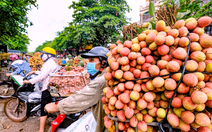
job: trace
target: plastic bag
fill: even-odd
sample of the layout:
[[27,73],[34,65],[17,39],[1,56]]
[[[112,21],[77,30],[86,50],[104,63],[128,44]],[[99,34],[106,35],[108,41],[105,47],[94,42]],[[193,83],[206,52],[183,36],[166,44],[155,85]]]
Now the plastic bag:
[[92,113],[92,111],[89,112],[84,115],[78,120],[70,125],[70,126],[65,129],[65,132],[95,132],[96,126],[97,126],[96,122]]
[[42,81],[41,81],[37,83],[35,83],[34,87],[34,91],[41,92],[42,86]]
[[32,92],[28,97],[28,102],[31,103],[36,103],[41,102],[41,97],[42,93],[40,92]]

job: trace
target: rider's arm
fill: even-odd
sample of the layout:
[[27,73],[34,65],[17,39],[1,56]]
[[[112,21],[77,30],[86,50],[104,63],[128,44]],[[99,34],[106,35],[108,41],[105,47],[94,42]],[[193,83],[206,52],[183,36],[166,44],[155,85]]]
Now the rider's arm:
[[43,80],[47,77],[48,77],[49,74],[52,70],[50,66],[46,65],[44,65],[41,69],[41,71],[39,72],[35,72],[40,74],[37,74],[39,75],[34,78],[29,80],[31,83],[32,84],[34,84]]
[[[58,107],[61,113],[63,114],[67,114],[79,112],[84,110],[98,103],[99,99],[101,95],[101,88],[102,83],[100,83],[101,79],[101,76],[100,79],[96,79],[91,81],[89,84],[79,91],[75,93],[75,94],[68,97],[62,100],[58,103]],[[104,75],[103,78],[104,80]]]
[[35,74],[40,74],[42,72],[40,71],[35,71]]

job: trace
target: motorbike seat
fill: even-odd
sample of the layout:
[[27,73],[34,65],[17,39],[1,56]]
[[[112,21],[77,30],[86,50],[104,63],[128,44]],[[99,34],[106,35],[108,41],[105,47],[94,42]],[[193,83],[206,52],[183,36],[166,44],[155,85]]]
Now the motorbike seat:
[[22,98],[26,101],[28,101],[28,96],[33,92],[20,92],[18,93],[21,98]]

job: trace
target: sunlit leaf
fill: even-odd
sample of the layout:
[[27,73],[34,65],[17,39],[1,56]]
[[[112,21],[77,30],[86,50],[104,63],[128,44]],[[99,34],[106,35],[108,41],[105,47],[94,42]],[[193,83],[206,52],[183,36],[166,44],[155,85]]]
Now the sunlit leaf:
[[153,3],[151,2],[149,2],[149,14],[155,18],[155,7]]

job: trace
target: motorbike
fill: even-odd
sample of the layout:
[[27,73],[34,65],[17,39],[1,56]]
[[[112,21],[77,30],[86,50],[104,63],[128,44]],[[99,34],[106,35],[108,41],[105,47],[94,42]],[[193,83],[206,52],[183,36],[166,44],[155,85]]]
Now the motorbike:
[[[67,115],[63,114],[59,114],[51,123],[51,132],[65,132],[65,129],[69,126],[74,122],[76,121],[90,110],[90,108],[89,108],[85,110],[80,112]],[[64,98],[64,97],[61,96],[59,92],[59,87],[58,85],[53,83],[49,83],[48,88],[48,89],[50,92],[52,96],[52,97],[57,98],[59,98],[59,100],[58,100],[53,101],[57,104],[60,100]]]
[[[40,116],[41,114],[40,107],[41,109],[41,91],[38,90],[40,87],[38,83],[33,85],[31,84],[24,84],[18,88],[15,92],[5,103],[4,107],[4,111],[7,117],[13,121],[15,122],[19,122],[23,121],[28,118],[26,117],[33,116]],[[58,113],[48,114],[48,117],[51,117],[56,118],[52,123],[54,130],[54,132],[62,131],[72,123],[77,120],[78,120],[80,116],[85,112],[83,111],[78,113],[67,115],[59,115]],[[66,97],[60,96],[59,91],[54,87],[49,84],[48,88],[52,96],[52,102],[57,102]],[[31,74],[26,77],[22,80],[29,80],[37,76],[36,74]],[[57,121],[60,120],[60,122]]]
[[[31,84],[24,84],[18,88],[10,98],[5,102],[4,111],[7,117],[13,121],[18,122],[25,120],[27,117],[31,115],[38,116],[40,115],[40,111],[41,103],[40,105],[41,99],[41,92],[39,89],[39,83],[33,85]],[[24,78],[23,80],[28,80],[33,78],[37,76],[36,74],[30,74],[30,75]]]

